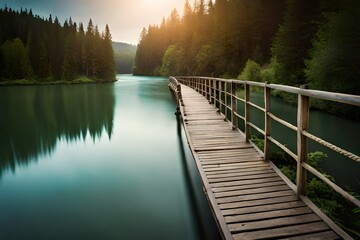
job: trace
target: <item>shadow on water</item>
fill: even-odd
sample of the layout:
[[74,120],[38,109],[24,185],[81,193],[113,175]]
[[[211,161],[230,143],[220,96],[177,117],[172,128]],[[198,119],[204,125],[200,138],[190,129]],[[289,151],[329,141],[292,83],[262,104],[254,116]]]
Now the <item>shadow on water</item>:
[[6,171],[10,169],[14,172],[17,166],[27,166],[32,161],[36,161],[40,156],[49,155],[55,150],[57,143],[61,140],[68,142],[81,140],[85,140],[88,134],[94,141],[100,138],[105,130],[110,139],[112,134],[115,103],[114,84],[91,85],[52,86],[10,87],[4,87],[0,88],[0,115],[4,117],[0,117],[0,176]]
[[[196,166],[189,166],[189,160],[186,155],[185,148],[182,135],[182,123],[178,116],[177,119],[177,129],[178,139],[180,154],[182,170],[185,182],[187,194],[185,195],[189,197],[189,202],[190,210],[193,216],[195,227],[193,228],[197,230],[197,239],[221,239],[216,225],[209,211],[206,217],[204,212],[201,211],[201,207],[199,203],[202,200],[206,203],[206,199],[200,199],[199,192],[203,193],[203,189],[197,189],[193,181],[191,174],[191,169]],[[203,221],[206,219],[209,221],[207,222]]]

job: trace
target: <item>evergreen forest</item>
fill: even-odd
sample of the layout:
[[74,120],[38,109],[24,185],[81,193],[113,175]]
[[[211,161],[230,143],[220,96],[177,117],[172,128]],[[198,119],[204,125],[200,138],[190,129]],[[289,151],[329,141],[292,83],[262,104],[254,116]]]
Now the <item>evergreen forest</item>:
[[304,1],[298,0],[218,0],[214,1],[196,0],[192,7],[187,0],[181,17],[175,8],[167,19],[163,18],[161,25],[151,25],[142,31],[137,50],[134,69],[134,74],[141,75],[193,75],[243,79],[255,81],[261,81],[296,86],[309,83],[311,89],[315,89],[355,94],[360,94],[360,0],[329,1],[323,0]]
[[45,19],[33,14],[32,10],[22,9],[19,12],[6,7],[0,10],[0,81],[6,84],[14,82],[23,83],[78,82],[84,82],[115,81],[115,64],[110,31],[107,24],[102,34],[97,27],[90,18],[86,30],[82,23],[78,23],[72,21],[71,17],[62,24],[61,24],[56,16],[54,20],[51,14],[48,19]]

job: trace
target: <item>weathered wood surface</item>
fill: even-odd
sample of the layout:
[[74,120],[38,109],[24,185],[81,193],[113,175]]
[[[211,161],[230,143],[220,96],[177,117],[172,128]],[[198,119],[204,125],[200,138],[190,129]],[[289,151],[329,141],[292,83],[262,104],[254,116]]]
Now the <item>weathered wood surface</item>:
[[184,106],[180,107],[189,144],[191,148],[199,171],[212,209],[224,239],[341,239],[329,226],[322,221],[320,217],[309,208],[283,180],[275,171],[269,162],[264,161],[260,155],[250,144],[245,142],[245,138],[238,130],[232,130],[232,124],[226,121],[213,105],[210,105],[206,98],[189,87],[182,85],[182,95]]

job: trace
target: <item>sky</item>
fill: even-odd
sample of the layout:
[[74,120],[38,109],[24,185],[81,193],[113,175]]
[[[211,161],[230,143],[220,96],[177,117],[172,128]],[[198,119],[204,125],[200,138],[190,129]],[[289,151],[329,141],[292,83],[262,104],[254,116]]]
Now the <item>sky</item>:
[[[0,8],[10,7],[16,10],[25,9],[32,9],[33,13],[48,18],[50,14],[55,18],[56,15],[61,23],[70,17],[77,23],[83,22],[85,29],[91,17],[93,23],[98,25],[100,32],[104,30],[106,24],[108,24],[112,35],[112,41],[123,42],[137,45],[142,28],[155,24],[160,25],[163,17],[168,17],[173,9],[176,8],[181,16],[185,4],[185,0],[0,0]],[[194,0],[188,1],[192,6]]]

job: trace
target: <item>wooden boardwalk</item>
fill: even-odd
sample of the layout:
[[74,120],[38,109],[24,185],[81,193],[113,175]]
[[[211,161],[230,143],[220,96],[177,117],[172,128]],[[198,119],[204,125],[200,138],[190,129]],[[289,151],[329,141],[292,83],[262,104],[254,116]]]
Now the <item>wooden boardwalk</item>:
[[250,144],[245,142],[244,136],[238,131],[232,130],[231,124],[224,120],[224,116],[220,114],[214,106],[209,104],[205,97],[185,85],[181,85],[181,89],[183,104],[180,108],[185,127],[186,134],[205,188],[206,194],[224,239],[341,239],[338,235],[316,214],[304,203],[277,173],[269,162],[265,162],[261,156]]

